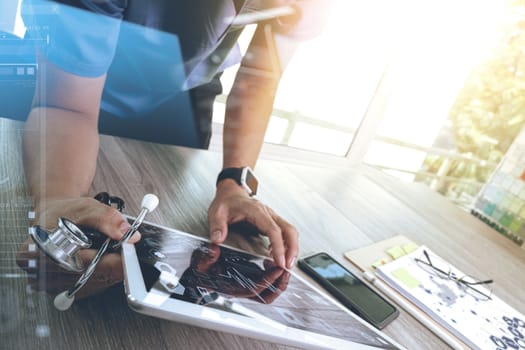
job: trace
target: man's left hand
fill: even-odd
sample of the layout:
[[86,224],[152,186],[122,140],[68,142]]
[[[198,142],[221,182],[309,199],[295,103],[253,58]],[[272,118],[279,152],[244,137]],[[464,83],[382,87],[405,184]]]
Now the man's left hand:
[[210,231],[210,238],[213,243],[220,244],[226,239],[228,232],[228,225],[239,222],[244,221],[248,222],[256,227],[261,233],[269,238],[270,242],[270,253],[279,267],[288,268],[292,268],[296,260],[298,253],[298,233],[295,227],[278,215],[270,208],[254,198],[249,196],[247,192],[234,181],[229,179],[221,181],[218,185],[216,195],[209,208],[208,212],[208,216]]

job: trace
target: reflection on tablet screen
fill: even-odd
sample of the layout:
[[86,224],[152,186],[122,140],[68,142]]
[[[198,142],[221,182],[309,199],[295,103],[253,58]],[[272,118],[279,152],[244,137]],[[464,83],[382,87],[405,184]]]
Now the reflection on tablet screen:
[[182,234],[144,223],[139,229],[142,235],[141,241],[135,245],[147,291],[157,288],[168,290],[171,298],[237,313],[252,317],[270,319],[283,325],[374,346],[390,349],[396,348],[378,334],[351,316],[347,312],[326,299],[307,284],[289,272],[276,266],[272,260],[216,245],[197,237]]

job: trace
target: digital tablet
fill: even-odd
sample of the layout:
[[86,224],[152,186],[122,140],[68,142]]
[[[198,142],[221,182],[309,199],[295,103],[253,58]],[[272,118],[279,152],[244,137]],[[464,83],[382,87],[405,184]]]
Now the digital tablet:
[[373,328],[346,309],[328,298],[325,294],[291,271],[279,268],[269,258],[252,254],[224,245],[213,244],[208,240],[180,231],[145,222],[139,229],[143,238],[136,244],[123,244],[122,250],[125,278],[125,286],[128,303],[133,310],[144,314],[184,323],[262,340],[310,349],[398,349],[402,347],[382,333]]

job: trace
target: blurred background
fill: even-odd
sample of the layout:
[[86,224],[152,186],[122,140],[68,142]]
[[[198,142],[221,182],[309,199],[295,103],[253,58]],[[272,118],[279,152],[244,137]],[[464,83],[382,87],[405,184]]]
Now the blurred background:
[[[366,164],[402,180],[424,184],[446,197],[463,209],[470,211],[476,210],[503,233],[518,235],[512,237],[520,245],[525,234],[525,193],[520,197],[525,160],[521,162],[523,147],[517,147],[511,156],[508,149],[518,141],[525,118],[525,2],[516,0],[397,0],[335,0],[328,23],[321,36],[302,44],[286,70],[279,89],[262,157],[347,166]],[[19,0],[3,0],[0,15],[0,30],[3,34],[0,50],[0,84],[13,87],[13,74],[18,75],[16,82],[26,88],[31,85],[34,71],[30,61],[14,69],[9,59],[10,48],[6,42],[14,43],[24,37],[25,27],[19,16]],[[211,150],[220,150],[225,101],[236,71],[234,66],[223,74],[224,93],[215,102],[214,133]],[[240,40],[241,48],[246,49],[254,28],[247,27]],[[489,202],[497,206],[504,200],[503,212],[497,216],[484,206]],[[516,220],[501,220],[506,213],[513,214]],[[0,103],[4,109],[9,108],[9,99],[2,99]],[[488,196],[485,191],[492,183],[496,186]],[[506,192],[512,192],[513,197],[506,197]]]

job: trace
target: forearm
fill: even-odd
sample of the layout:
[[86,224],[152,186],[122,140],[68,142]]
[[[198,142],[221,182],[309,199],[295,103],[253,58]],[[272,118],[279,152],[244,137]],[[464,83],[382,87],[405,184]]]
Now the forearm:
[[[257,29],[237,75],[231,91],[228,97],[223,136],[223,168],[249,166],[254,168],[261,149],[268,124],[272,113],[274,100],[283,67],[282,62],[277,64],[272,34],[263,27]],[[223,243],[228,233],[228,225],[235,222],[245,221],[255,226],[261,233],[269,238],[271,246],[271,254],[278,266],[292,268],[298,253],[298,234],[295,228],[260,201],[249,196],[247,192],[232,179],[227,179],[218,183],[215,199],[211,203],[208,213],[211,240],[215,243]]]
[[262,146],[266,130],[272,113],[275,94],[278,84],[276,80],[267,76],[255,76],[240,71],[237,76],[227,101],[225,122],[223,133],[223,167],[234,167],[247,166],[254,167]]
[[[265,133],[271,114],[277,84],[277,80],[270,76],[254,78],[238,76],[228,99],[224,133],[224,152],[223,167],[238,167],[247,166],[254,167],[263,142]],[[248,192],[231,179],[226,179],[218,184],[215,198],[210,206],[208,213],[210,232],[210,236],[213,242],[218,244],[224,242],[228,232],[228,224],[244,221],[256,226],[260,233],[268,237],[271,245],[270,253],[279,267],[293,268],[298,252],[298,234],[296,229],[289,223],[260,201],[249,196]]]
[[242,62],[231,91],[228,97],[223,135],[223,167],[234,167],[247,166],[254,167],[262,146],[267,127],[272,113],[274,100],[283,71],[300,42],[276,36],[270,27],[266,25],[257,27],[246,54]]
[[24,163],[26,178],[32,195],[36,202],[43,198],[64,197],[75,197],[87,194],[95,173],[97,156],[99,143],[96,118],[90,118],[74,111],[46,107],[48,108],[33,108],[29,116],[25,126],[23,144]]

